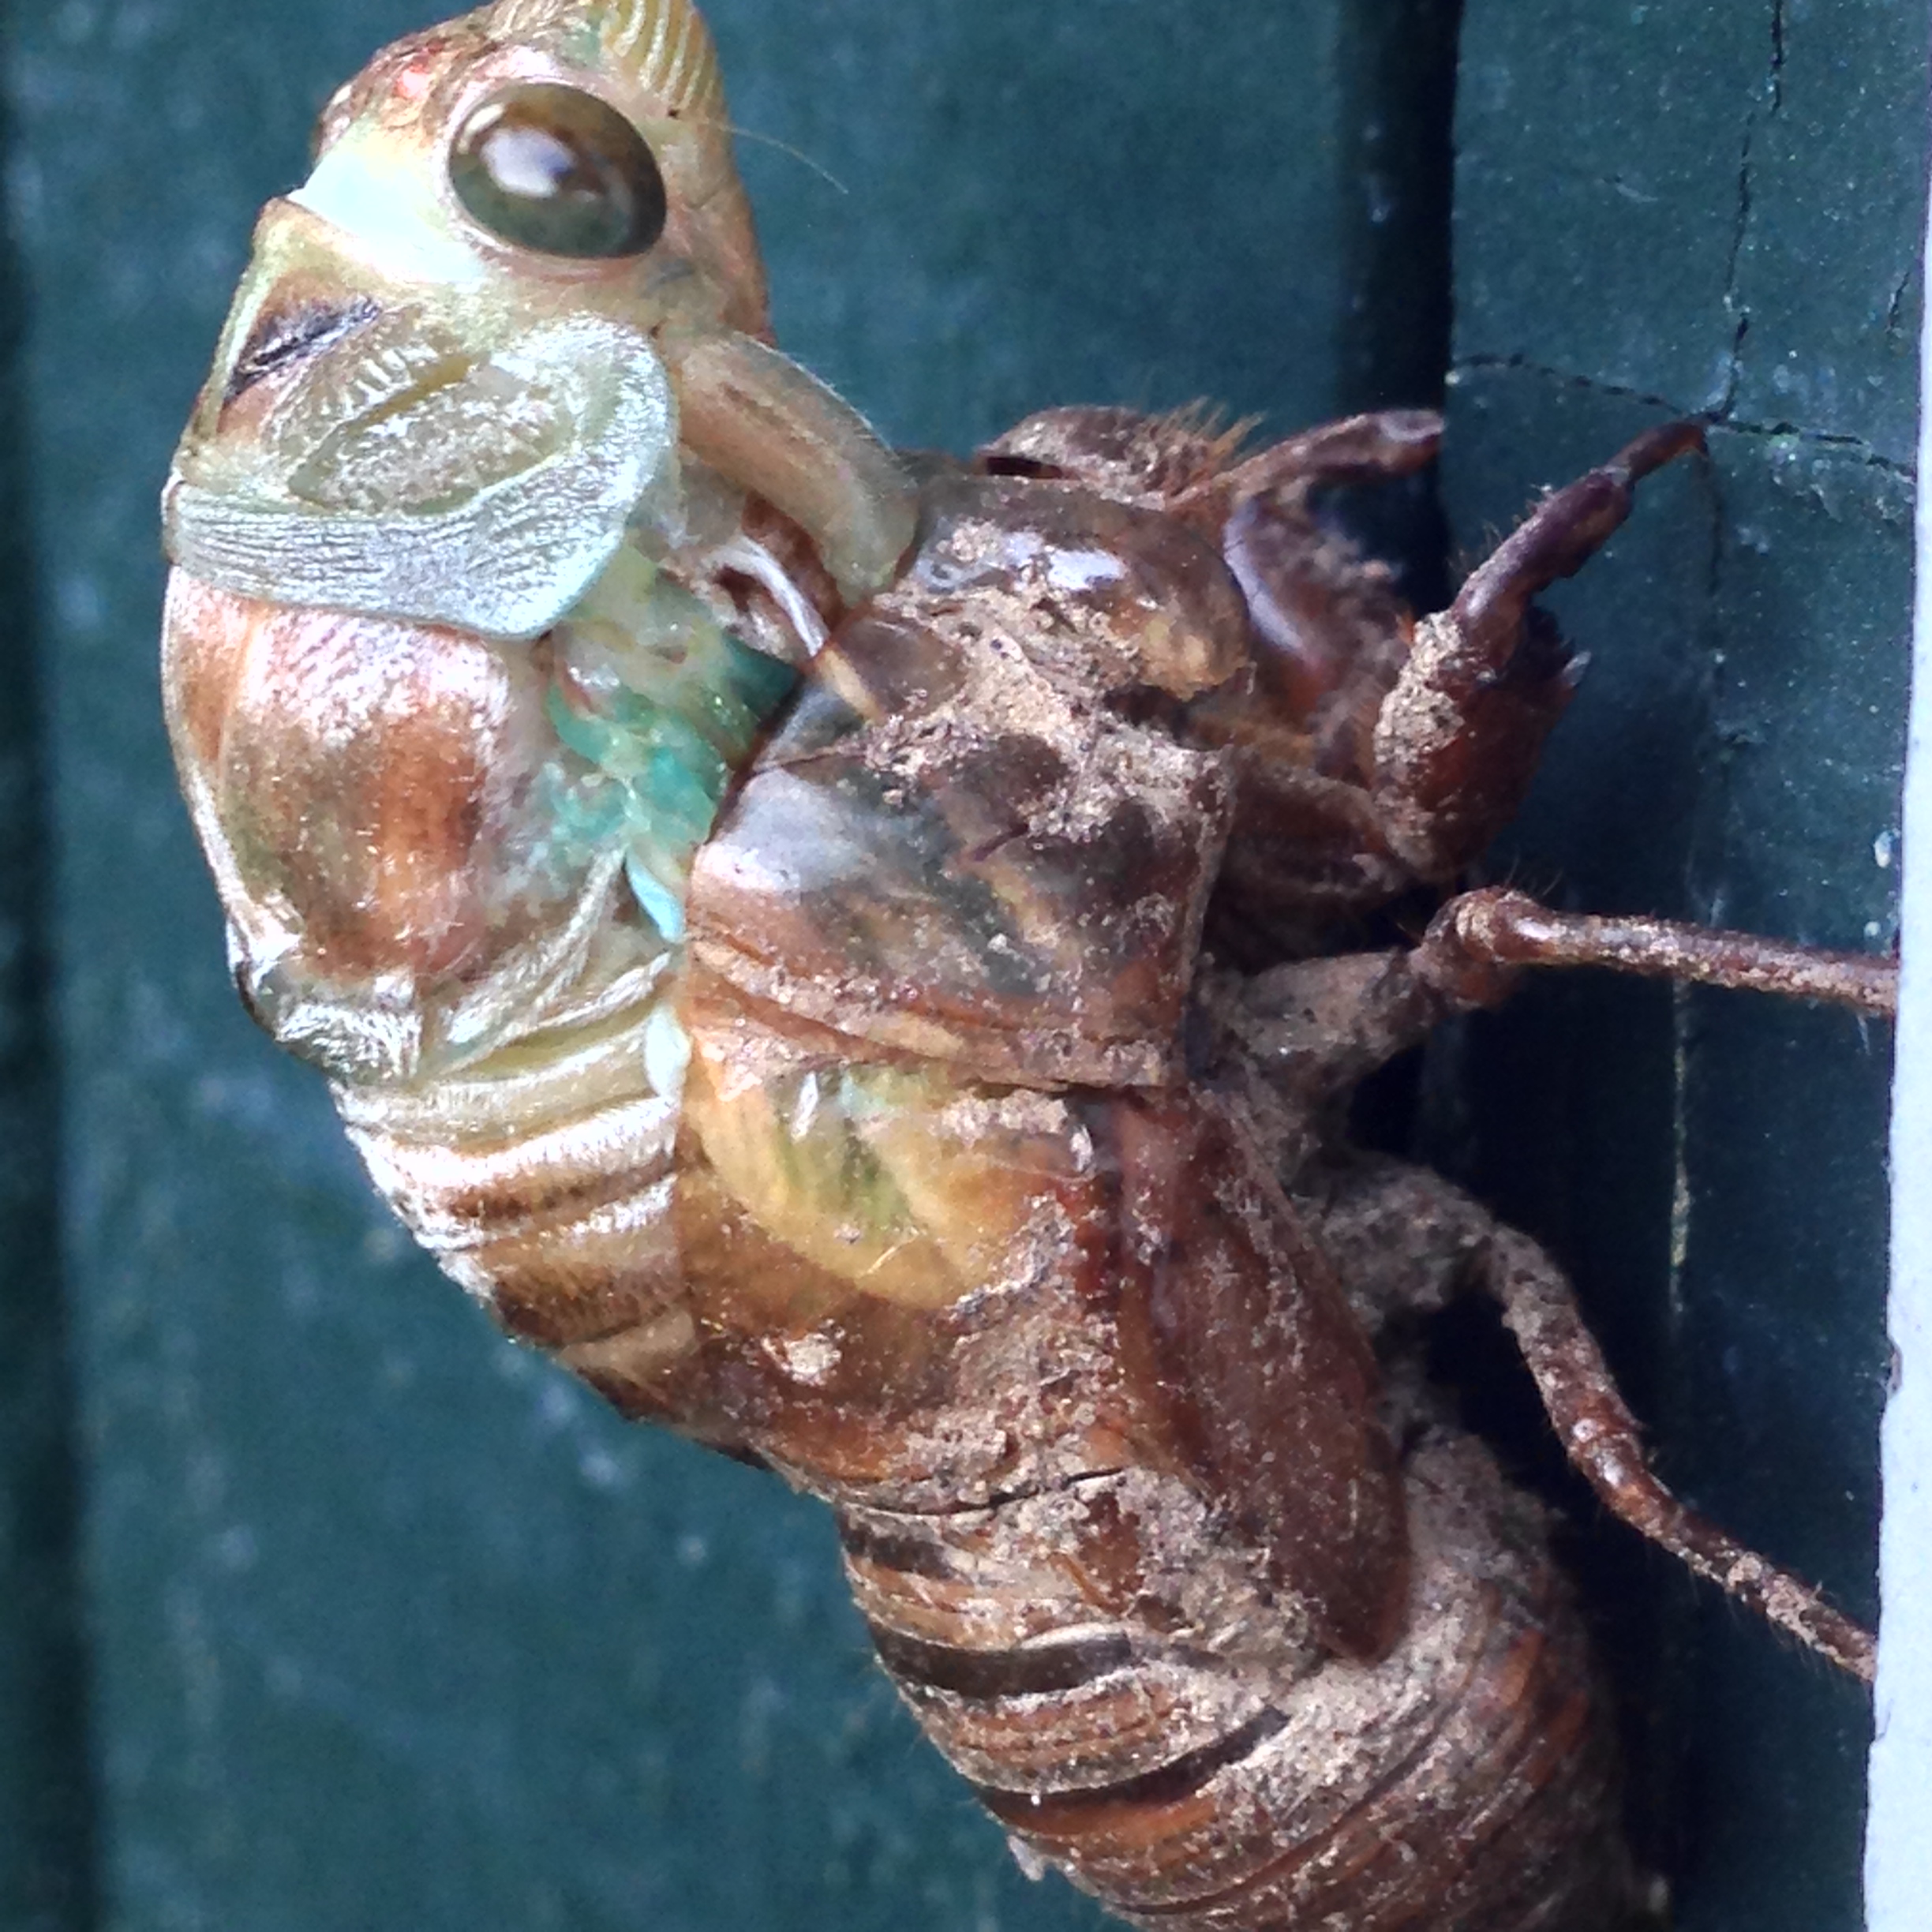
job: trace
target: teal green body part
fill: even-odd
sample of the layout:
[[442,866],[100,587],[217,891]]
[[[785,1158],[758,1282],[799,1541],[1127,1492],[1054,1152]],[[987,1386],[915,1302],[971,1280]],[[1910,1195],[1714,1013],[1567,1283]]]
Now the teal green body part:
[[731,780],[799,681],[794,668],[739,642],[699,598],[663,575],[634,548],[626,546],[554,634],[555,668],[546,706],[562,754],[545,777],[556,829],[556,859],[569,864],[621,846],[626,877],[641,909],[668,944],[683,938],[685,895],[692,857],[710,832]]

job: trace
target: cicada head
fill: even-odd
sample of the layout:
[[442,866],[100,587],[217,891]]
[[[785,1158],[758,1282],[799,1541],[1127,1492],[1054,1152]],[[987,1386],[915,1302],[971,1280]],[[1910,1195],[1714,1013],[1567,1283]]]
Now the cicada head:
[[[860,418],[768,343],[764,283],[708,31],[687,0],[501,0],[388,48],[324,110],[309,180],[265,210],[210,374],[177,455],[163,510],[172,562],[165,672],[178,760],[230,917],[242,990],[275,1035],[350,1081],[392,1081],[470,1060],[537,1027],[613,1008],[680,934],[683,874],[729,777],[789,676],[735,637],[731,593],[751,558],[786,610],[860,595],[888,573],[912,534],[911,486]],[[777,530],[785,560],[759,551],[755,533]]]
[[765,329],[765,291],[748,215],[732,165],[722,92],[708,35],[684,0],[571,6],[510,0],[391,47],[329,104],[308,182],[266,209],[209,378],[177,456],[166,517],[174,560],[205,580],[249,595],[460,625],[498,637],[534,637],[569,607],[608,560],[642,498],[674,480],[679,424],[672,365],[683,342]]

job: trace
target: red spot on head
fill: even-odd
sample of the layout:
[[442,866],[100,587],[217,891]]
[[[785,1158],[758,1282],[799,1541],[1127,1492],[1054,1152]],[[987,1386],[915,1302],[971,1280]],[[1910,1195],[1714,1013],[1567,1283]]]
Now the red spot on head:
[[421,101],[429,92],[436,69],[444,61],[450,43],[445,37],[437,37],[422,43],[397,69],[392,80],[392,94],[400,100],[413,103]]

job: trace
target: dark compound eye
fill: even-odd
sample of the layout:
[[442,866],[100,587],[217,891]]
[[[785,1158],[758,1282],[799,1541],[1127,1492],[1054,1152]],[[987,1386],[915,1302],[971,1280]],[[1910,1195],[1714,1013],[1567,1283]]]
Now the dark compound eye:
[[459,131],[451,154],[451,184],[462,207],[480,225],[503,240],[545,254],[581,259],[620,258],[642,253],[657,242],[665,224],[667,208],[664,181],[651,149],[638,131],[612,107],[590,93],[560,84],[531,84],[511,88],[474,110]]

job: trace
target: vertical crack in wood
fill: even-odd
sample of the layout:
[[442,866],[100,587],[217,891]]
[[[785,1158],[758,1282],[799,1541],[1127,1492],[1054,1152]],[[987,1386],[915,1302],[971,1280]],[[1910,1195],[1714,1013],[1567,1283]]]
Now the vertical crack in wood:
[[1733,320],[1733,333],[1728,356],[1723,388],[1715,412],[1720,420],[1730,415],[1741,384],[1743,346],[1750,327],[1750,313],[1739,296],[1739,275],[1751,218],[1754,149],[1762,115],[1777,114],[1782,107],[1784,51],[1784,0],[1772,0],[1769,27],[1770,58],[1761,101],[1754,103],[1746,115],[1739,167],[1737,212],[1727,266],[1723,301],[1725,311]]

